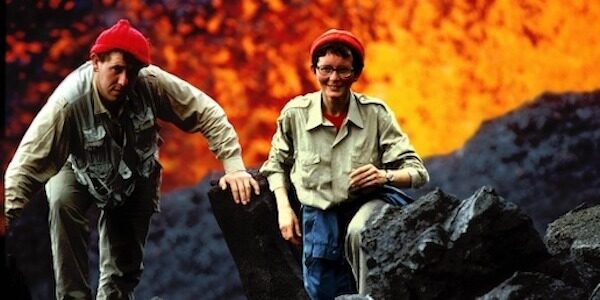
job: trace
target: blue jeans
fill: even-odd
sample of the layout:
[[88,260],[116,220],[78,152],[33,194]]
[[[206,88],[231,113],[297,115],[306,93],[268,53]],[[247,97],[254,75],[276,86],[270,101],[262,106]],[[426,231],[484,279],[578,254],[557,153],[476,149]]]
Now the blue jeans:
[[305,289],[311,299],[316,300],[327,300],[334,299],[337,295],[352,294],[356,293],[355,285],[351,269],[343,254],[343,248],[346,222],[340,222],[337,211],[331,210],[322,210],[306,206],[303,209],[303,273]]

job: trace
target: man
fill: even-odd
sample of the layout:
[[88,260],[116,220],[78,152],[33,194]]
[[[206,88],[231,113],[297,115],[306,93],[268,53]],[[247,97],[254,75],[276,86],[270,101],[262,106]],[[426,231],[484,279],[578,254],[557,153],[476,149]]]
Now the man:
[[[398,125],[393,113],[381,100],[354,92],[351,88],[361,75],[364,65],[364,48],[360,40],[349,31],[332,29],[325,32],[312,43],[310,50],[311,65],[314,79],[321,86],[319,91],[299,96],[289,101],[281,111],[268,160],[262,165],[261,172],[268,178],[270,189],[275,193],[280,231],[284,239],[297,244],[302,240],[304,286],[311,299],[329,300],[343,294],[351,294],[357,291],[362,295],[368,295],[366,258],[361,248],[361,231],[370,215],[387,202],[394,203],[383,187],[417,188],[429,181],[429,175],[420,157]],[[302,203],[302,224],[291,207],[288,196],[290,181],[296,191],[298,200]],[[396,199],[402,192],[395,192],[392,197]]]
[[86,211],[93,203],[102,209],[98,223],[100,271],[97,299],[131,299],[141,276],[144,247],[152,214],[159,211],[159,192],[161,169],[158,159],[158,150],[161,140],[158,134],[157,118],[174,124],[185,132],[199,132],[207,138],[210,148],[223,163],[226,174],[218,181],[221,188],[230,187],[236,203],[248,204],[252,191],[259,193],[258,183],[246,172],[237,135],[221,107],[211,98],[190,84],[150,63],[150,52],[148,40],[126,20],[121,20],[99,35],[90,51],[90,60],[71,73],[57,88],[29,127],[5,173],[5,212],[8,225],[20,215],[23,208],[44,183],[49,205],[49,219],[57,299],[92,299],[88,276],[87,240],[88,236]]

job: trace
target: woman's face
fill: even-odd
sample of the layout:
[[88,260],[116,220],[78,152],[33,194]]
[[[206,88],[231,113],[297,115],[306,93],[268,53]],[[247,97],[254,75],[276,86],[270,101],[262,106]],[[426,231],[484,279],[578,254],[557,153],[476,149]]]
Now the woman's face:
[[353,61],[351,57],[344,58],[338,55],[329,52],[325,55],[318,58],[315,68],[315,76],[320,85],[323,96],[326,101],[345,101],[352,85],[359,77],[352,70],[352,65]]

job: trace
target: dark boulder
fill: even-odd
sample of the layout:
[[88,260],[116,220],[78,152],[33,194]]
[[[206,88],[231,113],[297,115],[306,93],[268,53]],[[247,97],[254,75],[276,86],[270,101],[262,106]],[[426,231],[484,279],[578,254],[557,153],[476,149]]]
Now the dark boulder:
[[560,280],[552,278],[546,275],[539,273],[517,272],[510,278],[483,296],[476,299],[479,300],[511,300],[534,299],[586,299],[583,290],[569,286]]
[[589,207],[591,208],[580,207],[566,214],[550,224],[545,236],[545,242],[549,251],[558,262],[559,268],[557,268],[556,276],[560,278],[565,282],[577,286],[583,287],[586,292],[591,292],[600,282],[600,206]]
[[550,256],[547,252],[529,217],[524,214],[513,204],[504,200],[488,187],[483,187],[469,198],[462,201],[439,190],[422,197],[416,202],[403,208],[387,205],[378,213],[373,216],[364,232],[363,244],[369,267],[368,283],[372,288],[371,295],[376,299],[467,299],[483,294],[518,270],[531,270]]
[[[247,205],[234,204],[230,190],[222,190],[216,185],[208,192],[215,216],[223,233],[228,246],[238,267],[240,277],[244,291],[248,299],[307,299],[303,286],[301,263],[301,250],[284,240],[281,236],[278,225],[276,204],[273,195],[269,190],[266,179],[252,170],[253,174],[258,181],[262,192],[260,196],[253,196],[252,201]],[[291,200],[298,213],[299,208],[298,201]]]

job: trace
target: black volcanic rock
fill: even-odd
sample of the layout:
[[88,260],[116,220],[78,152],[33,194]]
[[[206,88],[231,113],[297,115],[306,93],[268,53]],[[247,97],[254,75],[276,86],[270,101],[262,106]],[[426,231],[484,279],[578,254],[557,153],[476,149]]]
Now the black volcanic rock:
[[581,286],[587,291],[593,290],[600,282],[600,206],[595,206],[590,208],[579,208],[568,213],[550,224],[545,236],[545,242],[549,251],[559,262],[560,266],[558,275],[566,282],[577,286]]
[[591,295],[589,299],[590,300],[600,300],[600,282],[599,282],[594,290]]
[[[599,206],[582,211],[576,216],[566,215],[551,226],[564,234],[555,234],[550,240],[552,255],[547,249],[529,217],[514,204],[505,200],[489,187],[482,187],[469,198],[461,200],[438,189],[420,198],[414,203],[401,208],[387,205],[373,215],[365,229],[363,243],[369,268],[367,281],[371,287],[372,299],[484,299],[545,299],[552,294],[554,299],[588,299],[598,279],[598,269],[595,264],[598,256],[596,237]],[[277,229],[275,205],[272,193],[264,192],[247,206],[234,205],[228,192],[214,186],[209,193],[217,219],[222,228],[228,245],[239,269],[246,296],[250,299],[306,299],[302,286],[298,250],[283,241]],[[583,261],[572,259],[572,255],[560,255],[577,244],[586,249]],[[356,295],[345,295],[335,299],[371,299]],[[266,188],[263,176],[255,175],[262,187]]]
[[215,219],[207,194],[210,184],[209,178],[217,175],[210,175],[197,186],[181,190],[164,195],[161,204],[162,213],[153,216],[144,259],[144,272],[140,283],[136,291],[136,298],[143,299],[151,299],[156,296],[162,299],[246,299],[241,284],[237,268],[232,258],[221,231]]
[[[262,300],[267,299],[295,299],[299,300],[308,299],[303,287],[301,261],[301,249],[284,240],[279,231],[276,205],[273,193],[269,191],[266,179],[254,170],[250,170],[261,186],[261,196],[254,196],[248,205],[235,204],[232,198],[230,190],[223,190],[215,185],[209,192],[209,197],[216,217],[239,270],[240,276],[246,296],[250,299]],[[290,201],[298,214],[299,204],[294,197]]]
[[532,218],[538,231],[543,235],[549,223],[583,202],[593,205],[600,204],[600,131],[600,91],[586,93],[544,94],[531,102],[503,116],[484,122],[474,136],[460,149],[447,155],[430,157],[424,161],[432,179],[427,186],[416,195],[423,195],[438,187],[461,198],[467,197],[481,186],[488,185],[493,187],[505,198],[515,203]]
[[471,299],[486,292],[518,270],[531,270],[549,257],[542,241],[528,216],[524,215],[515,205],[504,200],[488,187],[483,187],[468,198],[462,201],[439,190],[427,194],[414,203],[401,208],[389,205],[384,206],[381,211],[373,215],[363,233],[363,245],[369,267],[367,282],[372,289],[370,295],[375,299]]
[[479,300],[511,300],[534,299],[586,299],[582,289],[572,287],[559,280],[540,273],[516,272],[513,276],[483,296],[476,299]]

